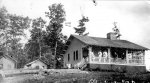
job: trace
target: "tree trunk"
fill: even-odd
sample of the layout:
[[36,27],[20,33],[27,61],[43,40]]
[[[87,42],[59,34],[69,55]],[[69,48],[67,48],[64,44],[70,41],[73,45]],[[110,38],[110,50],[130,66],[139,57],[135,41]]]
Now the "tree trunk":
[[56,62],[57,58],[56,60],[57,50],[57,40],[55,44],[55,45],[54,58],[54,69],[56,69]]
[[38,58],[41,58],[41,43],[39,38],[39,51],[40,51],[39,55],[40,57]]
[[5,54],[8,55],[8,45],[7,44],[8,38],[6,30],[5,31],[5,39],[6,37],[5,46]]

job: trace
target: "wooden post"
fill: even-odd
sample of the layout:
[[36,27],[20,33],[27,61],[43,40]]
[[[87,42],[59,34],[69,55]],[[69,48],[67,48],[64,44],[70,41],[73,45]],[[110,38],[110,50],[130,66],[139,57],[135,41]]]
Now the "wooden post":
[[145,51],[143,49],[143,65],[145,65]]
[[83,58],[83,49],[85,48],[81,48],[81,56],[80,57],[82,61]]
[[88,51],[89,60],[88,60],[90,64],[91,60],[91,57],[92,47],[89,47],[88,49],[89,53]]
[[129,64],[129,60],[128,53],[128,48],[126,51],[126,60],[127,64]]
[[111,63],[111,48],[108,48],[108,63]]

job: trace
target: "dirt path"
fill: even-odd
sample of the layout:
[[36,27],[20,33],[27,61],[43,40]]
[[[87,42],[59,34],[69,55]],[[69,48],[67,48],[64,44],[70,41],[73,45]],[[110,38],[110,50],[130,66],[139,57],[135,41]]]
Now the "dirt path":
[[34,77],[34,75],[21,75],[19,76],[7,77],[3,78],[0,82],[1,83],[23,83],[21,82],[25,79],[29,79]]
[[[28,79],[41,79],[45,77],[43,76],[42,76],[39,74],[26,74],[24,75],[15,75],[12,77],[4,77],[2,80],[0,77],[0,83],[22,83],[23,80]],[[80,70],[74,69],[66,69],[68,70],[64,69],[56,69],[58,70],[54,69],[50,69],[46,71],[51,73],[49,74],[55,75],[59,74],[74,73],[87,73],[85,72]],[[11,71],[5,71],[4,70],[5,74],[10,74],[12,72],[20,72],[20,70],[15,70]],[[31,70],[33,71],[29,70],[21,70],[25,72],[25,71],[28,72],[36,72],[40,70]]]

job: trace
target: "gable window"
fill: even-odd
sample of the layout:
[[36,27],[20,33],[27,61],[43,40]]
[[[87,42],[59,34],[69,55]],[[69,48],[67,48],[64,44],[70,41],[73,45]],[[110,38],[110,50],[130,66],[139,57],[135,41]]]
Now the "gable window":
[[75,51],[73,52],[74,60],[76,60],[76,55]]
[[78,49],[76,52],[76,60],[78,60]]
[[68,61],[70,61],[70,54],[68,54]]

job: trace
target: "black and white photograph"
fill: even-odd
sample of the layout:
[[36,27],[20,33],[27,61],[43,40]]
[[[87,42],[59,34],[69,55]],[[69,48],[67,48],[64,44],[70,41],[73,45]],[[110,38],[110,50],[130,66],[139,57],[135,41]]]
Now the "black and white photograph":
[[150,17],[150,0],[0,0],[0,83],[150,83]]

